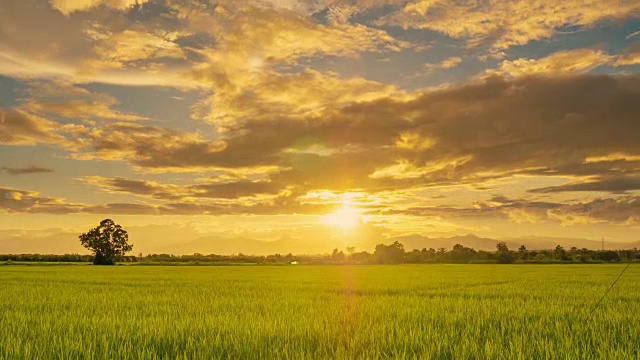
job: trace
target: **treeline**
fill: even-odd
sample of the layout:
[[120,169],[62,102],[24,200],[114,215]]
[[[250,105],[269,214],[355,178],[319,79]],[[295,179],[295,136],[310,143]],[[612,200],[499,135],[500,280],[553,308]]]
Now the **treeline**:
[[476,250],[456,243],[451,250],[444,248],[433,249],[433,248],[418,250],[406,251],[401,243],[395,242],[390,245],[379,244],[367,260],[367,253],[352,253],[346,254],[335,249],[331,257],[337,261],[348,261],[386,264],[387,263],[480,263],[484,262],[491,263],[537,263],[570,262],[586,263],[593,262],[609,262],[632,261],[640,260],[640,250],[636,249],[615,251],[611,250],[606,251],[592,250],[584,248],[580,249],[573,247],[566,249],[558,244],[555,249],[541,250],[528,250],[523,244],[517,251],[513,251],[503,242],[497,244],[496,251],[490,251]]
[[228,263],[245,264],[279,264],[290,263],[294,261],[299,261],[300,258],[309,258],[305,256],[295,256],[291,253],[286,255],[277,254],[265,256],[239,254],[235,255],[221,255],[211,254],[207,255],[196,253],[192,255],[155,254],[151,254],[138,258],[138,262],[157,263],[182,263],[186,262],[191,263],[219,263],[224,264]]
[[[512,250],[504,243],[497,244],[496,251],[477,250],[457,244],[451,249],[441,248],[435,249],[431,248],[415,249],[407,252],[401,243],[395,242],[389,245],[378,244],[372,254],[366,251],[358,252],[352,246],[344,250],[334,249],[330,255],[307,255],[279,254],[260,256],[240,254],[234,255],[197,254],[189,255],[154,254],[120,257],[118,262],[132,262],[152,264],[172,263],[211,264],[289,264],[293,263],[308,264],[393,264],[408,263],[412,264],[429,263],[587,263],[640,261],[640,253],[638,249],[606,251],[572,248],[566,249],[558,245],[555,249],[543,250],[529,250],[523,245],[517,250]],[[5,255],[0,254],[0,262],[93,262],[93,255],[66,254],[62,255],[25,254]]]
[[[69,254],[60,255],[52,254],[0,254],[0,262],[92,262],[94,257],[93,255]],[[118,259],[121,262],[137,262],[138,258],[134,256],[125,256]]]

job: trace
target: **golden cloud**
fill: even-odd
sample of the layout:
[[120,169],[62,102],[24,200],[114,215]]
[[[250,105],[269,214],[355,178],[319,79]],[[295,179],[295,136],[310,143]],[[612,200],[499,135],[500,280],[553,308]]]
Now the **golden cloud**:
[[[0,4],[0,10],[8,19],[0,28],[0,73],[8,76],[30,78],[61,78],[73,83],[99,82],[132,85],[157,85],[179,87],[197,87],[228,92],[251,84],[256,74],[277,66],[292,66],[302,59],[325,56],[355,57],[364,52],[381,51],[398,51],[412,45],[395,39],[383,30],[347,22],[326,25],[314,20],[307,14],[287,10],[288,6],[263,6],[269,3],[240,6],[236,3],[208,5],[186,1],[171,2],[166,4],[127,0],[64,1],[56,0],[51,3],[58,10],[36,3],[42,0],[26,0],[14,5]],[[140,5],[128,13],[103,11],[103,8],[126,9],[136,4]],[[56,31],[49,31],[42,27],[43,22]],[[72,15],[77,11],[85,12],[80,16]]]
[[424,70],[417,73],[417,76],[426,75],[430,74],[437,70],[445,70],[455,68],[459,66],[462,62],[462,57],[449,57],[437,63],[430,63],[424,65]]
[[281,191],[285,190],[282,185],[263,180],[252,181],[246,180],[241,180],[225,182],[214,182],[186,185],[165,184],[153,181],[149,181],[120,178],[107,178],[98,176],[82,177],[79,180],[85,183],[98,187],[104,191],[112,193],[124,193],[164,200],[183,200],[206,199],[236,199],[267,194],[278,195]]
[[611,162],[623,161],[630,162],[640,162],[640,154],[635,155],[622,153],[611,153],[613,154],[608,154],[601,156],[593,156],[585,158],[585,163],[590,163]]
[[619,55],[614,65],[617,66],[629,66],[633,65],[640,64],[640,42],[634,42],[623,50]]
[[0,107],[0,144],[13,145],[57,144],[63,146],[68,146],[67,139],[60,134],[64,126],[57,123],[26,112],[17,110],[5,109]]
[[640,177],[636,175],[624,176],[626,175],[620,175],[616,176],[591,176],[579,181],[556,186],[546,187],[542,188],[530,189],[529,192],[534,193],[547,193],[570,192],[599,192],[620,193],[624,193],[628,191],[640,190]]
[[[636,135],[638,131],[635,114],[640,114],[640,103],[619,99],[634,99],[640,95],[640,79],[635,77],[567,76],[562,78],[527,77],[510,80],[495,77],[461,86],[408,95],[380,97],[373,100],[353,102],[321,113],[303,111],[287,114],[284,107],[273,106],[274,112],[246,117],[229,128],[223,137],[212,141],[201,136],[163,128],[130,124],[112,124],[86,131],[86,154],[105,159],[125,159],[138,168],[150,170],[228,169],[273,166],[285,170],[273,176],[282,184],[311,186],[367,188],[437,184],[445,182],[474,182],[521,173],[543,175],[590,175],[637,171],[637,164],[627,161],[587,163],[583,159],[619,153],[640,154]],[[304,149],[343,149],[339,151],[308,151]]]
[[[3,21],[0,27],[0,74],[27,79],[49,78],[62,79],[72,83],[99,82],[132,85],[160,85],[184,88],[197,86],[184,75],[191,67],[190,61],[182,58],[174,37],[184,34],[178,30],[184,27],[162,15],[140,17],[141,9],[135,10],[136,17],[124,12],[105,11],[104,7],[119,8],[126,5],[127,1],[60,1],[59,5],[70,11],[85,9],[86,14],[66,16],[49,6],[42,6],[42,0],[26,0],[10,3],[0,2],[0,11],[3,15]],[[154,11],[163,10],[163,6],[157,6]],[[145,6],[146,1],[138,1]]]
[[599,199],[586,203],[568,204],[549,211],[548,215],[552,219],[560,221],[564,224],[603,223],[610,222],[620,224],[631,224],[640,222],[640,197],[633,197],[632,196],[615,198]]
[[99,6],[102,6],[118,10],[125,10],[148,2],[150,0],[49,0],[51,6],[59,11],[63,14],[68,16],[75,12],[82,11],[86,11]]
[[99,38],[98,43],[93,47],[94,56],[84,61],[81,72],[86,73],[94,72],[104,68],[113,68],[120,69],[126,66],[135,66],[137,62],[143,62],[139,66],[150,67],[150,64],[159,64],[168,60],[186,60],[186,56],[180,46],[174,42],[180,34],[175,32],[165,31],[162,35],[149,33],[143,28],[126,29],[115,33],[111,32],[107,32],[99,35],[92,35]]
[[206,60],[195,66],[192,75],[193,80],[211,88],[213,94],[201,103],[196,115],[222,127],[231,126],[237,121],[247,118],[272,117],[295,114],[306,116],[323,112],[326,107],[333,108],[357,101],[365,101],[386,96],[396,91],[395,87],[359,78],[341,79],[336,74],[319,72],[308,68],[303,71],[293,71],[286,68],[311,59],[326,56],[354,57],[363,52],[382,51],[395,51],[410,45],[396,40],[384,31],[359,25],[343,24],[323,25],[295,12],[259,7],[244,7],[231,11],[218,8],[212,13],[204,9],[205,15],[190,15],[191,28],[210,33],[216,40],[216,46],[195,51]]
[[575,202],[562,204],[553,202],[542,202],[523,199],[510,199],[503,197],[494,197],[490,202],[476,202],[472,206],[462,207],[432,207],[428,206],[410,207],[403,209],[394,208],[382,209],[377,212],[386,216],[395,215],[406,215],[433,218],[444,217],[458,219],[493,219],[509,220],[518,223],[558,223],[564,225],[608,223],[608,224],[625,225],[637,222],[640,218],[638,210],[640,210],[640,197],[623,196],[615,198],[603,198],[585,202]]
[[76,120],[87,119],[87,120],[102,119],[125,121],[131,121],[148,120],[148,118],[134,114],[122,112],[112,108],[119,105],[119,101],[110,95],[103,93],[94,93],[87,90],[62,81],[53,81],[47,82],[39,81],[30,83],[29,97],[18,107],[22,110],[32,113],[43,115],[57,115]]
[[241,198],[236,201],[220,201],[198,202],[182,201],[166,202],[162,204],[132,203],[86,204],[69,202],[61,198],[53,198],[40,196],[39,192],[0,187],[0,209],[10,213],[34,213],[59,214],[82,213],[86,214],[167,215],[220,215],[243,214],[320,214],[325,213],[333,207],[325,204],[302,204],[294,199],[287,193],[280,193],[275,196],[252,199]]
[[397,25],[407,28],[427,29],[439,32],[456,39],[465,39],[471,47],[488,41],[494,49],[505,49],[512,46],[526,44],[530,41],[550,38],[560,29],[567,26],[574,26],[588,28],[603,20],[619,20],[639,16],[640,4],[633,1],[616,1],[612,2],[575,0],[554,0],[534,2],[527,0],[506,1],[502,0],[476,1],[444,1],[416,0],[409,3],[400,10],[380,20],[379,23]]
[[215,76],[210,79],[217,85],[215,93],[198,107],[199,116],[216,125],[222,130],[234,127],[240,119],[276,119],[280,117],[317,117],[356,102],[364,102],[387,97],[401,92],[393,86],[359,78],[341,79],[331,74],[327,75],[311,70],[306,70],[300,73],[282,74],[271,71],[265,71],[243,78],[227,78],[225,82],[220,82]]
[[429,64],[425,65],[427,69],[450,69],[459,66],[462,61],[462,58],[458,57],[451,57],[444,60],[439,63],[433,64]]
[[501,63],[499,72],[515,77],[520,76],[527,76],[537,74],[557,74],[564,75],[572,73],[582,73],[587,72],[599,66],[612,63],[616,57],[611,56],[600,50],[588,49],[576,49],[556,52],[546,57],[538,59],[517,59],[512,61],[506,60]]

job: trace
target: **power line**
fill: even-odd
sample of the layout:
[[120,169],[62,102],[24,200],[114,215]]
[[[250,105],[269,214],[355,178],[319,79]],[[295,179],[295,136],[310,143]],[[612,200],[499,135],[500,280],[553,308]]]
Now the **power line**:
[[611,285],[600,299],[591,310],[589,314],[585,320],[588,320],[596,309],[601,303],[610,291],[629,267],[631,264],[631,259],[630,259],[627,265],[612,284]]

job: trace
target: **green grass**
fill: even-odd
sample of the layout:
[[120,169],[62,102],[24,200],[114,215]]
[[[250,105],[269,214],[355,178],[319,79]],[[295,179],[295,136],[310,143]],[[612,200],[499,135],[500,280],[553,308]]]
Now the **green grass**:
[[588,312],[624,267],[620,265],[453,265],[333,266],[152,267],[134,266],[99,267],[91,266],[0,266],[0,359],[125,359],[306,358],[310,359],[439,358],[525,359],[538,358],[576,359],[581,358],[640,359],[640,266],[632,265],[590,320],[585,320]]

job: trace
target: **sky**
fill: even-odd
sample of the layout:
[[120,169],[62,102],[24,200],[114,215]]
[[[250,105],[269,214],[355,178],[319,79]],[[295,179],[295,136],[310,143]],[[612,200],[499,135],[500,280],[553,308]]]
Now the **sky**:
[[273,0],[251,1],[175,0],[24,0],[0,2],[0,234],[18,253],[44,234],[85,232],[106,217],[136,232],[145,252],[204,236],[232,245],[237,239],[302,241],[331,246],[363,240],[382,241],[405,235],[446,236],[469,234],[494,238],[534,236],[639,241],[640,219],[640,2],[632,0],[591,1],[469,0]]

